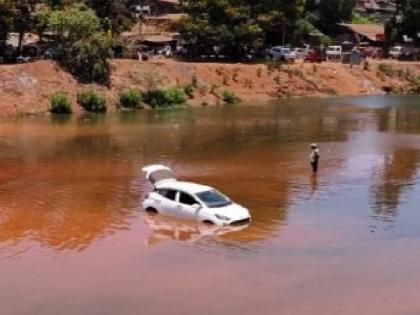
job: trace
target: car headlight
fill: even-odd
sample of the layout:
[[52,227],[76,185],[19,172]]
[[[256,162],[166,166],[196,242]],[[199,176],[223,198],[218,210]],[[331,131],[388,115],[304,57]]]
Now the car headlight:
[[232,220],[228,217],[223,215],[216,214],[215,216],[219,219],[225,221],[229,221]]

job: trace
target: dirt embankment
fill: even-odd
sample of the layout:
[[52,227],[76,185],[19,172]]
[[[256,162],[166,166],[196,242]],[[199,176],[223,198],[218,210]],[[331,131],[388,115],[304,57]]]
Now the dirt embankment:
[[[57,91],[66,91],[75,102],[77,91],[90,87],[97,89],[106,94],[109,101],[111,112],[115,107],[119,90],[129,87],[142,89],[158,85],[164,87],[194,85],[194,91],[190,103],[195,106],[219,104],[223,103],[223,91],[232,91],[246,103],[263,103],[280,97],[294,97],[340,95],[359,95],[380,94],[387,90],[398,93],[411,93],[420,91],[420,63],[409,63],[369,61],[367,65],[352,67],[337,63],[310,64],[298,63],[292,65],[266,64],[253,64],[189,63],[170,60],[156,60],[148,62],[141,62],[133,60],[116,60],[111,62],[113,71],[110,88],[81,84],[54,62],[44,61],[19,65],[0,65],[0,116],[43,113],[48,111],[50,95]],[[75,111],[82,111],[75,104]]]

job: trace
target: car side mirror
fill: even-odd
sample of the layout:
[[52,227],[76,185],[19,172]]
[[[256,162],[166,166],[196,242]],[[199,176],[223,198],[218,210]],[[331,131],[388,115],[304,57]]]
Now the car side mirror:
[[200,210],[202,208],[200,204],[196,203],[197,204],[193,204],[192,207],[196,210]]

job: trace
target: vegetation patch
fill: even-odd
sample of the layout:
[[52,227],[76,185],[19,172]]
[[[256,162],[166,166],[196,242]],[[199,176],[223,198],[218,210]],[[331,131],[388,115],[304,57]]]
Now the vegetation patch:
[[110,67],[108,61],[109,53],[111,46],[111,40],[100,30],[101,22],[93,10],[73,7],[68,10],[63,9],[54,11],[49,15],[48,20],[49,27],[53,30],[53,34],[56,39],[56,47],[60,62],[74,75],[83,82],[95,82],[105,84],[109,83],[110,71]]
[[187,96],[184,90],[179,88],[171,88],[166,90],[158,89],[148,91],[143,94],[143,98],[144,102],[153,108],[165,108],[177,106],[185,105],[187,100]]
[[102,113],[107,111],[107,107],[105,98],[97,92],[92,90],[87,90],[85,91],[79,92],[77,96],[77,101],[79,105],[83,107],[86,111],[91,112],[98,113]]
[[384,75],[389,77],[393,77],[395,74],[395,70],[391,64],[384,63],[380,63],[378,66],[378,74],[379,76]]
[[233,91],[225,90],[222,94],[223,100],[225,104],[230,104],[230,105],[239,103],[241,101],[239,97],[237,97],[235,93]]
[[51,103],[50,112],[54,114],[68,114],[72,113],[71,102],[67,93],[63,92],[57,92],[51,96]]
[[138,90],[132,89],[128,89],[121,91],[119,94],[119,105],[123,108],[132,109],[136,109],[140,107],[142,99],[141,94]]

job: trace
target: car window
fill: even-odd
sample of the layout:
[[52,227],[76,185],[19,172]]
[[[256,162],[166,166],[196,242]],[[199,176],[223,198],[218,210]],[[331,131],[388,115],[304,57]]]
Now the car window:
[[175,190],[163,189],[161,190],[159,190],[158,193],[162,196],[170,200],[171,200],[175,201],[176,193],[176,191]]
[[227,206],[231,204],[231,202],[227,197],[223,195],[219,192],[215,190],[210,190],[212,191],[208,191],[202,192],[197,194],[198,197],[207,207],[212,208],[216,208],[223,207]]
[[180,203],[188,205],[192,205],[197,204],[197,202],[191,195],[181,192],[180,191],[180,196],[179,201]]

